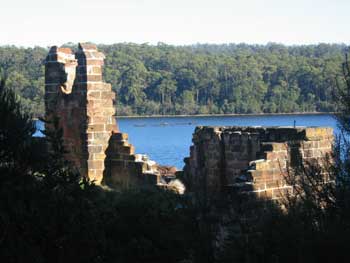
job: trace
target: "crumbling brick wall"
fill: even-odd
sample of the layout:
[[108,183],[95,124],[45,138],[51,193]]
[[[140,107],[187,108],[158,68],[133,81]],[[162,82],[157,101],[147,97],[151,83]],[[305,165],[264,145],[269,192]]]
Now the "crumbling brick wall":
[[[98,51],[95,45],[80,43],[75,55],[70,48],[51,47],[45,62],[45,93],[46,121],[52,121],[55,116],[59,118],[59,125],[63,130],[63,137],[64,145],[67,151],[66,157],[79,171],[83,175],[99,184],[103,183],[113,186],[127,186],[131,183],[149,181],[155,184],[159,183],[161,174],[157,171],[158,166],[153,162],[143,159],[134,153],[134,148],[128,141],[127,134],[119,132],[115,117],[115,109],[113,103],[115,96],[110,84],[103,82],[102,73],[102,67],[104,63],[104,55]],[[48,122],[45,127],[48,131],[52,127],[52,123]]]
[[286,181],[286,174],[293,166],[297,166],[301,162],[323,162],[326,155],[332,153],[333,133],[332,128],[316,127],[309,128],[301,127],[294,128],[287,127],[197,127],[193,136],[193,145],[190,149],[190,157],[185,159],[184,175],[190,190],[199,187],[205,187],[208,192],[221,191],[231,187],[238,188],[243,192],[253,192],[262,197],[276,199],[293,188]]
[[[60,125],[63,129],[64,147],[68,152],[66,156],[82,174],[87,174],[87,159],[83,156],[87,155],[87,135],[80,132],[86,129],[85,125],[87,121],[86,110],[86,91],[79,86],[73,89],[78,63],[70,48],[64,48],[52,47],[47,55],[45,63],[45,104],[46,114],[45,119],[52,122],[54,116],[59,118]],[[52,123],[45,123],[45,130],[53,129]]]

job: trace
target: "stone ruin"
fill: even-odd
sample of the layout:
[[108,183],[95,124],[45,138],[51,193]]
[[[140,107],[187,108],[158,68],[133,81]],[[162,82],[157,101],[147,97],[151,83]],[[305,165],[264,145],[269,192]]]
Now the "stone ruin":
[[[52,47],[45,61],[45,93],[46,121],[52,120],[55,116],[59,117],[59,125],[62,129],[64,145],[67,151],[66,158],[79,170],[80,174],[99,184],[115,187],[126,187],[130,185],[147,183],[169,188],[181,193],[185,190],[181,182],[174,180],[176,169],[160,166],[146,156],[135,154],[134,146],[128,142],[128,135],[119,131],[116,121],[114,103],[115,95],[110,84],[103,82],[102,69],[105,57],[94,45],[81,43],[74,54],[70,48]],[[206,187],[209,192],[221,191],[232,187],[239,188],[241,192],[254,193],[261,197],[276,199],[293,188],[284,180],[288,168],[301,161],[319,161],[332,151],[333,133],[332,128],[278,127],[197,127],[193,136],[193,145],[190,149],[190,157],[186,158],[183,176],[190,192],[198,186]],[[52,121],[46,124],[46,130],[52,128]]]
[[[97,51],[96,45],[80,43],[75,53],[69,48],[51,47],[45,61],[45,95],[46,121],[52,121],[56,115],[59,119],[59,125],[63,130],[63,141],[67,153],[65,157],[79,170],[80,174],[87,177],[97,184],[104,184],[112,187],[127,186],[136,183],[164,184],[164,177],[173,175],[174,169],[159,166],[153,161],[149,160],[147,156],[135,154],[134,146],[128,142],[128,135],[119,131],[116,121],[114,103],[115,95],[110,84],[103,82],[102,71],[105,55]],[[52,123],[48,122],[45,127],[46,131],[52,128]]]
[[198,187],[205,187],[208,192],[217,192],[234,188],[243,193],[254,193],[258,197],[272,199],[278,199],[286,193],[292,194],[293,187],[286,181],[287,173],[294,167],[301,163],[308,164],[317,163],[321,164],[325,162],[325,158],[331,154],[333,141],[333,128],[313,127],[309,128],[303,127],[197,127],[193,136],[193,145],[190,149],[190,157],[185,158],[184,177],[188,183],[189,190],[193,191]]

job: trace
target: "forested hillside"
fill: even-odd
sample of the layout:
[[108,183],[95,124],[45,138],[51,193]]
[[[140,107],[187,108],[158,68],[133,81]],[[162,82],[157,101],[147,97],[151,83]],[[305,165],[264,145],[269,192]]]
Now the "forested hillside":
[[[117,94],[117,115],[183,114],[260,113],[336,111],[333,93],[336,88],[336,76],[341,74],[341,66],[347,46],[343,45],[330,45],[326,44],[302,46],[285,46],[277,44],[259,45],[249,45],[245,44],[176,46],[161,44],[154,46],[146,44],[123,44],[97,46],[106,56],[104,74],[106,82],[110,82]],[[47,53],[47,49],[38,47],[34,48],[21,48],[3,45],[0,49],[0,69],[7,77],[7,85],[19,94],[24,105],[36,115],[42,115],[44,110],[44,67],[42,63]]]

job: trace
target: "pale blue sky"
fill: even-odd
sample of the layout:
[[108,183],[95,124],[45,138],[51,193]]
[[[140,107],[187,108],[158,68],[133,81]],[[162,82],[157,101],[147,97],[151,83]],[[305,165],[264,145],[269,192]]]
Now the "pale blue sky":
[[107,44],[121,42],[151,43],[164,42],[170,44],[219,43],[251,43],[264,44],[268,42],[275,42],[289,44],[342,43],[350,44],[350,0],[201,0],[63,0],[59,1],[41,0],[0,0],[0,45],[12,44],[26,46],[38,45],[43,46],[58,45],[68,42],[88,41]]

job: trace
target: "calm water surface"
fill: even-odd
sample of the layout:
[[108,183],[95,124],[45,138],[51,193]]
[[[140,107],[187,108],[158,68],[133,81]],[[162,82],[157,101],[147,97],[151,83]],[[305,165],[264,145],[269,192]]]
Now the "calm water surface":
[[[156,117],[148,118],[123,118],[117,120],[121,131],[129,134],[129,142],[135,146],[137,153],[147,154],[150,158],[163,165],[173,165],[180,169],[184,166],[183,159],[189,155],[189,148],[191,144],[192,134],[196,126],[202,126],[206,125],[215,126],[292,126],[295,120],[297,126],[328,126],[334,128],[337,132],[336,120],[330,115],[279,115],[277,116],[242,116],[198,117],[166,117],[160,118]],[[38,122],[38,128],[42,130],[42,123]]]

